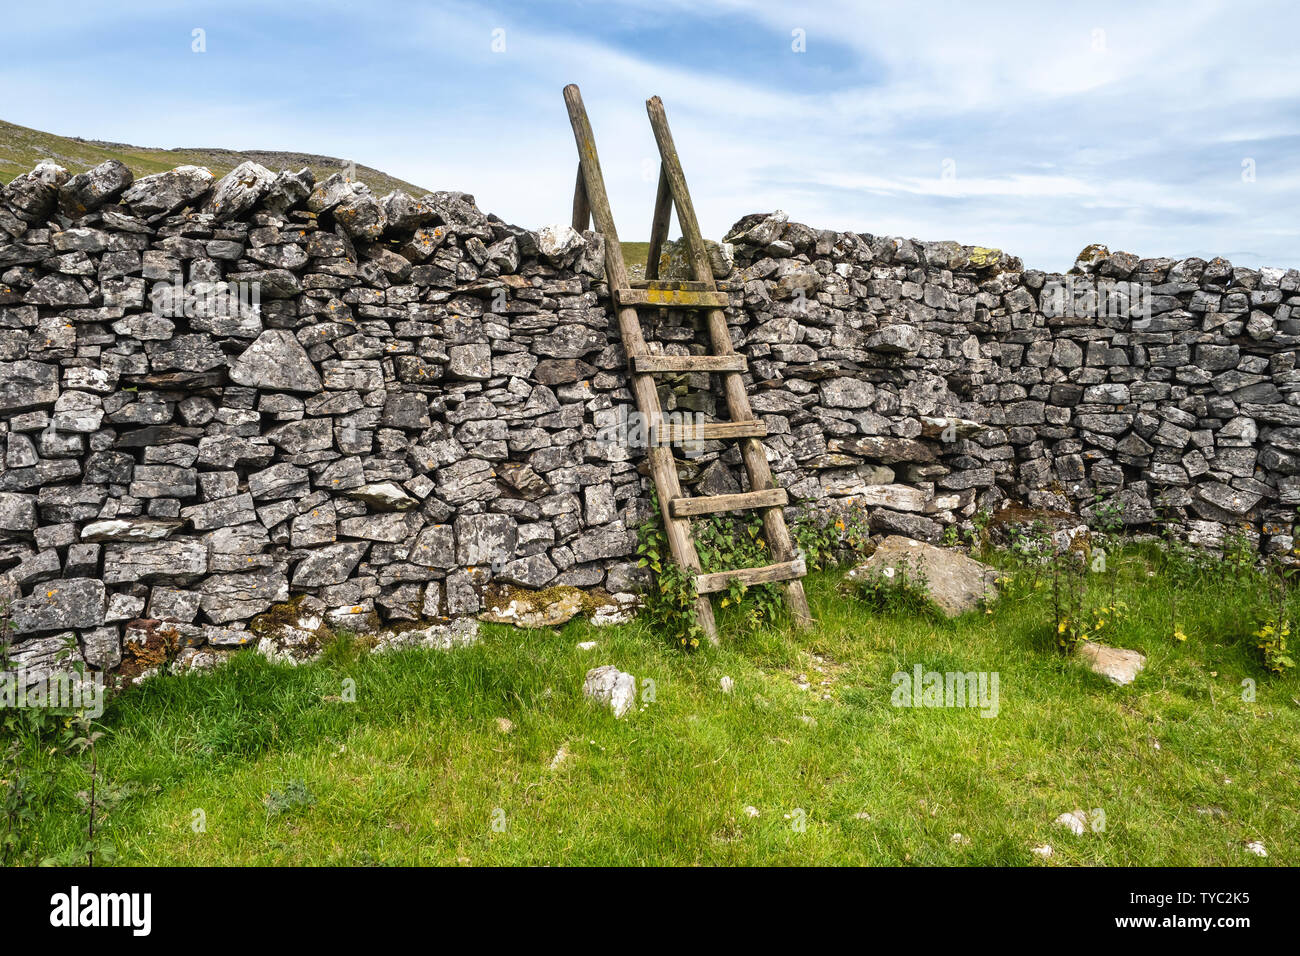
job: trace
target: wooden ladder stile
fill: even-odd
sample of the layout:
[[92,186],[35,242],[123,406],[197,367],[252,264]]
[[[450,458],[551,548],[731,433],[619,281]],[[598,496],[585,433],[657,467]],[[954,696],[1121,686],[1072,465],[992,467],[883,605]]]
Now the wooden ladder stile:
[[[762,441],[767,427],[754,416],[744,380],[747,362],[733,347],[726,321],[727,294],[718,290],[661,100],[653,96],[646,104],[661,159],[645,281],[634,282],[629,279],[605,187],[591,126],[576,84],[563,90],[580,157],[573,207],[573,228],[585,230],[589,217],[604,238],[606,274],[629,367],[633,394],[650,432],[647,453],[673,561],[695,573],[697,620],[710,641],[719,640],[709,594],[725,590],[734,579],[746,584],[784,583],[787,604],[797,625],[807,627],[812,619],[801,579],[806,573],[805,563],[794,547],[781,509],[788,503],[788,494],[775,486]],[[775,561],[766,566],[703,574],[689,519],[726,510],[760,510],[765,538]],[[691,497],[683,495],[671,447],[675,443],[704,440],[737,440],[751,490],[737,494]],[[655,384],[655,373],[708,372],[720,375],[731,421],[697,425],[668,424],[664,419]],[[705,313],[712,351],[708,356],[649,355],[637,308],[698,309]],[[660,280],[658,266],[674,207],[685,238],[694,281]]]

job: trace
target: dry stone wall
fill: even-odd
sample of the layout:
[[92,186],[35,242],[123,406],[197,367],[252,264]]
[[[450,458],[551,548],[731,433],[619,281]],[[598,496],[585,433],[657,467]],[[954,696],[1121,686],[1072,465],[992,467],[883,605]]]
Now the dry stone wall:
[[[47,666],[72,638],[90,667],[110,670],[165,622],[191,656],[245,645],[257,617],[292,599],[329,625],[351,627],[475,614],[489,586],[636,588],[635,528],[651,511],[623,355],[609,308],[600,236],[556,226],[530,232],[483,213],[461,192],[375,197],[360,183],[243,165],[222,179],[190,166],[137,180],[112,161],[75,176],[48,162],[0,189],[0,594],[10,613],[15,667]],[[1143,259],[1090,246],[1072,276],[1047,276],[996,250],[814,230],[777,214],[746,217],[712,251],[736,347],[749,357],[754,409],[767,422],[774,473],[802,508],[866,504],[875,530],[933,540],[948,526],[1010,501],[1066,513],[1118,501],[1126,524],[1144,529],[1163,511],[1192,539],[1211,545],[1241,524],[1269,551],[1291,551],[1291,520],[1300,501],[1300,418],[1294,345],[1300,340],[1300,274],[1199,260]],[[683,479],[694,494],[742,490],[735,452],[709,444],[681,450]],[[707,374],[663,381],[666,412],[726,418]],[[704,352],[704,335],[690,312],[647,321],[647,336],[668,353]],[[679,250],[669,249],[663,268],[680,269]]]

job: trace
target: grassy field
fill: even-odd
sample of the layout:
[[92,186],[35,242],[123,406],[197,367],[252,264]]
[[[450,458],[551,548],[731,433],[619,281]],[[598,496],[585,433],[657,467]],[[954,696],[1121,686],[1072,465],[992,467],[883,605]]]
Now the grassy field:
[[624,260],[625,264],[630,272],[635,270],[638,276],[643,276],[649,249],[649,241],[644,242],[621,242]]
[[[123,144],[88,141],[61,136],[0,121],[0,183],[6,183],[15,176],[28,171],[43,159],[53,160],[75,174],[109,159],[117,159],[129,167],[137,178],[187,164],[203,166],[219,178],[245,160],[254,160],[275,171],[286,168],[296,171],[304,166],[312,167],[319,180],[348,166],[346,159],[282,151],[235,151],[218,148],[191,148],[173,149],[147,148]],[[356,178],[370,186],[378,196],[399,188],[417,196],[429,191],[359,163],[355,166]]]
[[[877,611],[836,594],[839,573],[821,572],[807,581],[817,628],[803,637],[779,627],[736,637],[724,647],[686,655],[637,623],[602,630],[576,620],[557,632],[486,626],[481,644],[465,650],[368,655],[343,636],[318,663],[288,669],[246,653],[214,674],[155,678],[111,701],[97,749],[101,792],[118,786],[126,796],[102,825],[122,864],[736,864],[1286,865],[1298,862],[1300,685],[1264,672],[1249,637],[1259,587],[1211,567],[1183,584],[1177,612],[1185,643],[1169,638],[1169,578],[1159,553],[1131,549],[1117,565],[1119,597],[1130,607],[1111,641],[1148,654],[1147,669],[1131,687],[1114,687],[1054,650],[1043,586],[952,622]],[[87,759],[72,760],[29,738],[19,758],[37,784],[19,858],[33,862],[77,847],[87,819],[75,794],[88,788]],[[974,710],[893,707],[891,675],[917,666],[936,671],[996,671],[1000,676],[999,711],[991,720]],[[587,668],[609,662],[633,673],[644,698],[622,721],[585,703],[579,691]],[[1052,821],[1075,808],[1085,810],[1095,828],[1077,837]],[[1243,701],[1242,680],[1258,682],[1257,700]],[[1246,853],[1246,841],[1262,841],[1267,860]],[[346,680],[355,681],[356,702],[344,702]],[[1047,860],[1030,852],[1045,843],[1055,850]]]

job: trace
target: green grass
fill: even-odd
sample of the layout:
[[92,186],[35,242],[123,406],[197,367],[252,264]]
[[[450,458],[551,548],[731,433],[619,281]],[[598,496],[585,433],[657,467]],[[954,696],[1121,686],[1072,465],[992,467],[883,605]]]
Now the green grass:
[[[348,165],[345,159],[293,152],[257,150],[235,151],[218,148],[188,148],[172,149],[150,148],[69,138],[0,121],[0,183],[6,183],[14,177],[30,170],[41,160],[49,159],[65,167],[74,175],[109,159],[117,159],[127,165],[137,178],[187,164],[204,166],[218,178],[246,160],[254,160],[275,171],[286,168],[296,171],[304,166],[310,166],[320,180]],[[356,178],[365,183],[379,196],[398,188],[417,196],[429,191],[359,163],[356,167]]]
[[[736,637],[724,647],[685,655],[636,623],[602,630],[577,621],[556,632],[486,626],[481,644],[462,651],[359,655],[345,638],[315,665],[276,668],[247,652],[213,675],[157,678],[125,692],[110,703],[98,755],[106,780],[133,790],[107,824],[123,864],[739,864],[1286,865],[1298,860],[1299,682],[1264,673],[1249,639],[1260,584],[1210,567],[1182,586],[1178,619],[1187,643],[1171,641],[1168,621],[1171,580],[1158,553],[1131,548],[1118,564],[1120,597],[1130,608],[1110,641],[1148,654],[1146,671],[1130,687],[1113,687],[1054,650],[1043,586],[952,622],[876,613],[835,591],[840,574],[823,572],[807,579],[817,627],[805,636],[779,628]],[[1000,674],[1000,713],[988,720],[973,710],[893,708],[890,676],[920,663],[926,670],[995,671]],[[76,844],[84,818],[73,795],[89,783],[83,767],[29,748],[24,756],[47,782],[27,852],[36,860]],[[655,684],[655,699],[621,720],[587,705],[579,693],[586,669],[609,662]],[[1106,829],[1076,837],[1052,822],[1074,808],[1105,810]],[[1249,839],[1266,844],[1266,861],[1243,851]],[[356,682],[356,703],[338,701],[348,678]],[[1242,680],[1259,684],[1255,703],[1242,700]],[[1056,850],[1048,861],[1030,853],[1044,842]],[[206,815],[205,833],[191,827],[197,809]],[[549,767],[562,746],[570,755],[556,770]],[[719,691],[722,676],[734,678],[733,694]]]
[[649,249],[649,241],[644,242],[621,242],[622,249],[625,264],[629,271],[639,270],[638,274],[643,276]]

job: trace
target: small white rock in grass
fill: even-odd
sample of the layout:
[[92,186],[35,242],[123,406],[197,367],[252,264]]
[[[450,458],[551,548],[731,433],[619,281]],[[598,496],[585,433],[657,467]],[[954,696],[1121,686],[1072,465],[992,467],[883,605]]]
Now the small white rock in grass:
[[577,648],[584,651],[589,651],[595,649],[598,645],[598,641],[585,641],[577,643]]
[[1057,825],[1066,827],[1077,836],[1083,835],[1087,827],[1087,818],[1086,813],[1082,810],[1077,810],[1070,813],[1063,813],[1053,822]]
[[720,685],[721,691],[725,694],[730,694],[734,689],[734,680],[729,676],[723,676],[720,681]]
[[743,808],[743,812],[747,817],[756,818],[759,816],[759,810],[751,805]]
[[959,832],[952,834],[950,841],[952,844],[960,846],[966,846],[970,845],[971,841],[969,837]]
[[613,665],[606,665],[588,670],[583,687],[583,693],[585,697],[600,704],[608,704],[617,719],[621,717],[635,706],[636,694],[636,683],[633,675],[621,671]]
[[569,754],[566,746],[562,745],[555,754],[548,768],[552,771],[558,770],[568,758]]
[[1050,858],[1053,854],[1053,848],[1048,844],[1041,845],[1031,848],[1031,853],[1041,858]]
[[1262,842],[1256,841],[1246,843],[1245,848],[1247,852],[1259,857],[1267,858],[1268,854],[1265,847]]

